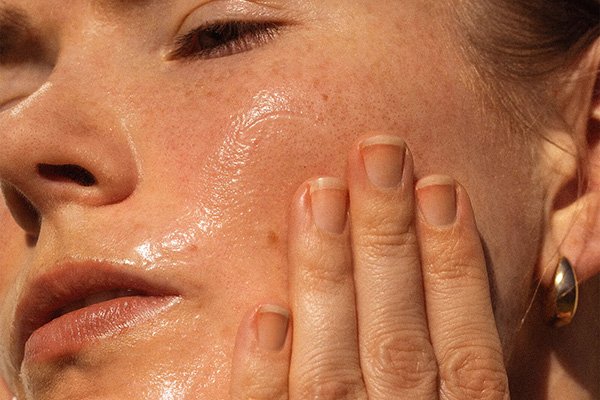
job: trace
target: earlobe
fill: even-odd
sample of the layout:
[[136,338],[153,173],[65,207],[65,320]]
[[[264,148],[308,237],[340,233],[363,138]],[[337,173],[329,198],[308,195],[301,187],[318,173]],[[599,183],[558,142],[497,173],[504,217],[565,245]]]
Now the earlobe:
[[545,152],[548,156],[549,168],[553,171],[554,189],[549,191],[547,200],[548,224],[539,263],[539,275],[545,287],[550,285],[554,271],[560,257],[566,257],[572,264],[581,283],[600,274],[600,40],[580,62],[566,85],[561,97],[565,131],[558,130],[551,135],[554,144],[546,144]]
[[[554,244],[554,250],[552,255],[546,254],[546,265],[551,265],[562,256],[570,260],[578,276],[578,280],[582,282],[600,273],[600,195],[596,193],[588,193],[578,198],[576,202],[561,210],[555,211],[550,227],[553,238],[548,240]],[[553,271],[549,274],[543,274],[544,281],[551,278]]]

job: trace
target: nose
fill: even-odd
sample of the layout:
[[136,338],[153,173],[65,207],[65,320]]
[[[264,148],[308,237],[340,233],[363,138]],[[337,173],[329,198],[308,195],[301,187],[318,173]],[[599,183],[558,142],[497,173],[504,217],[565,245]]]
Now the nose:
[[122,202],[134,192],[138,181],[138,170],[136,166],[135,152],[120,114],[110,107],[110,101],[83,90],[75,90],[74,85],[47,83],[32,95],[13,108],[0,113],[0,178],[8,205],[16,219],[26,231],[35,231],[39,220],[65,206],[74,204],[90,207],[98,207]]

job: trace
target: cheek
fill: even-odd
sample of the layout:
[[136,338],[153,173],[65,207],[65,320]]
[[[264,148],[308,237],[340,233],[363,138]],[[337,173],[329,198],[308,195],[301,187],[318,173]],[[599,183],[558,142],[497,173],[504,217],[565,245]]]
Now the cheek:
[[[247,79],[254,84],[248,87],[234,79],[228,83],[220,97],[204,88],[194,95],[193,99],[188,96],[168,112],[154,111],[148,114],[164,116],[161,121],[143,121],[139,131],[145,134],[137,140],[139,154],[143,164],[145,178],[140,191],[155,192],[155,198],[166,192],[164,187],[169,187],[168,195],[200,206],[211,220],[206,220],[205,225],[220,229],[233,226],[239,229],[239,218],[231,219],[230,215],[257,217],[262,209],[272,216],[282,214],[272,212],[272,206],[277,205],[277,210],[283,210],[286,202],[301,182],[317,174],[342,174],[347,150],[352,139],[361,129],[350,130],[335,126],[341,115],[330,106],[328,96],[315,89],[313,80],[270,79],[262,75]],[[288,81],[286,85],[272,85],[271,81]],[[160,104],[173,103],[168,99],[163,99]]]
[[[135,139],[146,177],[140,189],[146,207],[154,211],[154,222],[162,221],[163,226],[177,228],[158,230],[150,240],[161,244],[160,234],[181,230],[185,251],[163,249],[157,253],[191,262],[192,268],[183,268],[181,273],[209,288],[215,305],[224,301],[232,305],[231,326],[235,326],[239,316],[249,305],[269,295],[286,298],[285,238],[287,209],[293,193],[302,182],[317,175],[344,176],[346,157],[350,144],[359,136],[371,131],[401,135],[408,143],[415,156],[418,177],[433,173],[451,174],[466,187],[472,197],[482,234],[495,264],[499,307],[514,310],[515,305],[509,305],[509,276],[525,277],[528,272],[514,270],[530,251],[519,244],[535,241],[529,230],[533,223],[531,210],[537,206],[527,190],[515,190],[515,181],[526,187],[532,178],[530,150],[525,146],[518,146],[482,112],[479,99],[462,83],[461,70],[449,68],[460,64],[448,50],[432,49],[426,68],[422,60],[405,56],[424,52],[409,48],[395,56],[391,51],[372,59],[365,50],[365,59],[314,57],[315,64],[258,66],[244,73],[207,79],[165,91],[149,88],[147,92],[156,93],[153,101],[139,102],[135,115],[161,115],[160,120],[150,118],[137,123]],[[509,200],[498,202],[508,191],[518,194]],[[515,249],[508,258],[506,247]],[[514,231],[515,220],[522,229]],[[165,78],[164,87],[169,87],[169,79]]]
[[[0,282],[0,299],[5,299],[16,278],[19,268],[23,260],[24,256],[23,244],[25,243],[25,234],[15,222],[5,204],[2,196],[0,195]],[[0,301],[0,304],[4,304],[4,301]]]
[[291,195],[304,180],[319,175],[344,176],[346,157],[350,145],[358,136],[370,131],[398,134],[404,137],[415,154],[418,175],[429,173],[457,173],[462,182],[475,180],[467,164],[475,171],[486,171],[490,165],[479,169],[487,159],[481,149],[486,147],[487,135],[470,135],[469,130],[484,131],[473,118],[472,100],[456,78],[449,77],[443,84],[439,82],[442,67],[424,68],[415,60],[370,55],[366,49],[364,60],[339,54],[335,57],[316,56],[302,66],[281,61],[268,66],[258,65],[242,74],[223,74],[174,87],[168,84],[170,77],[157,84],[172,89],[163,91],[148,87],[147,91],[156,94],[153,101],[140,102],[134,115],[161,115],[161,120],[148,118],[139,122],[135,130],[141,134],[135,138],[145,175],[140,193],[147,193],[151,204],[178,219],[182,213],[191,213],[197,227],[197,240],[218,238],[227,250],[237,249],[246,254],[248,243],[260,247],[269,246],[275,237],[285,237],[285,217]]

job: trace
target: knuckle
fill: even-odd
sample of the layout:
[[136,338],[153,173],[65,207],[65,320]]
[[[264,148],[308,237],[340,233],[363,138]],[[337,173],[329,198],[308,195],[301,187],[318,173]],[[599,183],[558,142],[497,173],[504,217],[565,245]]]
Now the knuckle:
[[367,228],[388,230],[392,232],[399,229],[407,230],[412,224],[414,217],[414,200],[412,196],[404,196],[399,193],[391,194],[387,194],[378,193],[378,195],[372,197],[366,202],[359,206],[359,209],[354,209],[357,220],[361,226]]
[[305,399],[355,399],[364,398],[364,386],[358,358],[355,352],[333,344],[326,349],[318,345],[314,348],[305,353],[302,362],[297,363],[297,369],[293,368],[289,383],[294,386],[292,392],[297,394],[296,398]]
[[377,377],[379,391],[385,392],[403,390],[415,390],[420,389],[429,390],[436,387],[438,374],[437,364],[431,343],[426,337],[412,332],[408,334],[390,333],[381,335],[375,340],[370,343],[368,351],[369,357],[369,364],[373,376]]
[[412,230],[413,222],[412,214],[407,216],[382,212],[380,213],[375,213],[367,218],[360,218],[360,220],[355,223],[355,225],[362,235],[378,237],[393,237],[400,236]]
[[285,390],[280,387],[260,385],[256,384],[254,385],[249,385],[244,395],[239,397],[240,400],[287,400],[288,396],[287,389]]
[[502,360],[501,354],[491,348],[480,346],[461,351],[455,351],[445,357],[444,362],[440,364],[440,372],[441,382],[440,389],[443,394],[442,399],[474,399],[497,400],[507,398],[509,391],[508,379]]
[[479,266],[467,260],[455,259],[448,259],[444,260],[436,260],[435,264],[431,263],[425,266],[425,270],[428,275],[431,276],[433,282],[438,282],[450,285],[456,285],[457,282],[472,281],[478,281],[482,280],[484,276]]
[[355,240],[355,244],[363,256],[372,259],[378,259],[382,257],[401,257],[415,254],[418,244],[417,237],[412,229],[406,232],[386,233],[378,232],[360,233]]
[[349,282],[351,278],[351,272],[349,269],[331,268],[324,267],[323,265],[311,265],[304,269],[301,276],[307,287],[316,291],[328,291],[333,288],[341,286]]
[[424,267],[425,272],[433,277],[434,281],[447,282],[452,282],[468,280],[480,280],[484,275],[483,270],[477,261],[478,257],[471,250],[460,248],[460,245],[456,244],[452,246],[439,246],[430,250],[437,255],[434,261],[425,264]]
[[360,399],[364,397],[364,389],[362,383],[362,378],[357,374],[353,374],[345,377],[341,375],[328,377],[323,375],[317,376],[311,376],[311,379],[305,379],[305,383],[301,388],[299,392],[299,398],[309,400],[349,400]]
[[327,289],[333,286],[338,286],[347,282],[352,276],[352,272],[350,255],[347,251],[339,252],[328,252],[316,249],[309,255],[303,258],[301,265],[300,276],[309,287],[317,289],[323,287]]
[[413,223],[413,216],[412,211],[406,210],[398,210],[396,205],[393,210],[390,207],[376,206],[367,213],[359,218],[353,226],[353,245],[360,252],[361,256],[367,259],[377,260],[383,257],[399,257],[412,256],[417,252],[418,246],[418,241],[416,232]]
[[259,400],[288,400],[288,383],[287,374],[267,368],[258,363],[248,365],[244,371],[242,376],[238,376],[230,390],[232,400],[246,400],[250,399]]

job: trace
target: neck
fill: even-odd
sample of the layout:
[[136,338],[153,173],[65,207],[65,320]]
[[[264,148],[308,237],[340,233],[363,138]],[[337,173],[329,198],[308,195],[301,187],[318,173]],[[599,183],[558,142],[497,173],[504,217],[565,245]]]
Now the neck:
[[600,399],[600,277],[596,277],[580,286],[580,301],[578,311],[571,325],[558,329],[551,328],[538,319],[528,324],[529,326],[521,332],[509,370],[509,377],[511,384],[511,399],[516,400],[524,399],[547,400],[587,400]]

